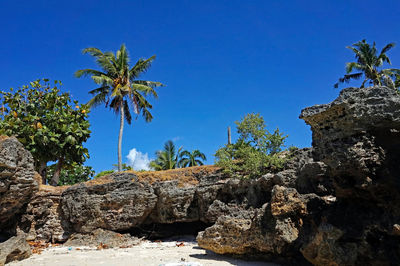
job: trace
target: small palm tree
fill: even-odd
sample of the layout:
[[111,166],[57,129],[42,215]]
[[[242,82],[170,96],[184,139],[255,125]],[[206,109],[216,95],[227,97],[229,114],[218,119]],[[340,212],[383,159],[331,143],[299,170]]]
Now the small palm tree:
[[157,171],[162,170],[174,169],[179,167],[178,161],[180,160],[182,147],[180,147],[177,152],[174,143],[170,140],[164,144],[164,149],[156,152],[156,159],[150,162],[150,167]]
[[199,150],[195,150],[191,152],[184,150],[181,154],[181,159],[179,162],[179,166],[182,167],[190,167],[194,166],[203,165],[206,158],[205,154],[200,152]]
[[[396,45],[394,43],[390,43],[385,46],[378,55],[374,42],[372,46],[363,40],[346,47],[354,52],[357,62],[350,62],[346,64],[346,74],[333,86],[338,89],[339,83],[347,83],[353,79],[361,79],[364,75],[364,80],[361,85],[363,89],[367,81],[369,84],[382,86],[383,85],[394,89],[400,86],[396,83],[392,81],[400,74],[400,69],[379,69],[385,62],[391,64],[390,60],[386,53]],[[360,71],[356,73],[350,73],[356,70]]]
[[118,171],[122,171],[122,156],[121,152],[123,129],[125,119],[130,125],[132,121],[131,106],[136,116],[142,115],[148,123],[153,117],[149,110],[152,109],[152,105],[147,101],[146,96],[152,95],[157,99],[156,87],[163,86],[163,84],[159,82],[141,80],[137,80],[138,77],[149,69],[156,56],[153,56],[147,59],[139,59],[133,67],[129,67],[129,58],[128,51],[123,43],[115,55],[111,52],[103,52],[97,48],[87,48],[83,50],[83,54],[87,53],[96,58],[96,63],[101,67],[102,71],[87,69],[78,70],[75,74],[76,77],[91,76],[94,82],[100,86],[100,87],[88,92],[94,96],[88,103],[91,108],[100,104],[104,104],[115,112],[120,114],[120,124],[118,144]]

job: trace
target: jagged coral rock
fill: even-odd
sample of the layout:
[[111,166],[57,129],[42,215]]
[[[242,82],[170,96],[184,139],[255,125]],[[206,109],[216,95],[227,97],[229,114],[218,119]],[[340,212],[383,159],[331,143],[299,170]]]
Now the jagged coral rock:
[[123,173],[113,175],[113,181],[108,183],[95,185],[91,186],[82,184],[68,188],[63,192],[61,200],[61,206],[63,217],[70,227],[72,231],[83,233],[88,233],[98,228],[117,231],[126,230],[141,224],[154,208],[157,202],[157,198],[152,187],[148,183],[134,182],[131,180],[137,177],[133,174]]
[[64,229],[63,222],[64,222],[61,218],[61,214],[60,201],[62,192],[67,188],[65,187],[54,187],[45,185],[41,185],[39,191],[33,195],[32,199],[27,206],[25,213],[21,217],[18,227],[27,233],[27,239],[33,241],[33,240],[38,241],[42,240],[53,243],[66,241],[70,233]]
[[26,240],[26,235],[24,234],[20,234],[17,236],[15,236],[2,243],[0,243],[0,266],[4,266],[7,263],[17,260],[22,260],[27,258],[32,255],[31,249],[29,245]]
[[16,223],[15,216],[24,210],[23,207],[28,203],[32,196],[38,189],[38,184],[35,179],[34,163],[31,155],[16,138],[12,137],[9,138],[3,137],[0,140],[0,232],[9,227],[13,227]]

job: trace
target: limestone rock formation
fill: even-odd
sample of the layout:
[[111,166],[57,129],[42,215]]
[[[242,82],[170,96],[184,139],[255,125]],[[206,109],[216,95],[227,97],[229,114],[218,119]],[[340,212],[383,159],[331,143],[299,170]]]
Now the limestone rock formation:
[[266,187],[263,206],[253,209],[236,204],[236,209],[219,203],[211,204],[209,212],[216,207],[222,214],[214,225],[198,235],[198,241],[200,246],[219,253],[242,254],[251,255],[255,254],[296,259],[296,264],[307,263],[299,258],[299,252],[310,263],[317,265],[396,265],[400,263],[400,239],[399,235],[400,207],[400,165],[397,161],[400,157],[400,97],[398,93],[386,87],[348,88],[343,90],[337,99],[330,104],[313,106],[302,111],[301,117],[310,125],[313,133],[313,148],[306,157],[288,164],[285,170],[276,174],[268,174],[259,179]]
[[31,155],[15,137],[0,137],[0,233],[1,233],[7,230],[15,231],[16,215],[22,212],[24,206],[28,203],[32,196],[38,189],[38,184],[34,177],[35,173],[34,168],[33,159]]
[[219,170],[206,171],[207,167],[181,169],[184,179],[179,179],[176,171],[147,173],[145,177],[129,172],[117,173],[106,177],[70,187],[51,189],[44,186],[36,193],[37,186],[32,177],[33,167],[27,154],[14,139],[0,141],[0,215],[0,224],[9,226],[16,223],[15,214],[20,210],[18,227],[28,234],[29,239],[74,243],[80,244],[88,238],[93,245],[108,241],[110,246],[119,246],[118,238],[128,240],[126,232],[134,233],[143,229],[148,230],[153,237],[165,236],[164,231],[182,233],[184,229],[201,230],[197,238],[199,246],[219,253],[262,257],[266,259],[306,265],[398,265],[400,261],[400,165],[397,161],[400,157],[400,96],[392,90],[385,87],[345,88],[336,100],[329,104],[310,107],[303,110],[301,116],[311,127],[313,134],[313,148],[301,149],[295,152],[282,171],[267,174],[255,180],[233,179],[224,176]]
[[123,174],[115,174],[113,181],[108,183],[90,186],[82,184],[68,188],[63,192],[61,200],[61,207],[64,219],[69,224],[72,231],[83,233],[89,233],[98,228],[109,230],[120,231],[127,230],[141,224],[151,212],[155,206],[157,201],[157,197],[154,193],[154,190],[148,183],[134,182],[135,174]]
[[133,237],[129,234],[122,234],[111,231],[101,229],[97,229],[87,234],[75,233],[71,235],[65,245],[70,246],[89,246],[103,248],[109,248],[128,247],[134,245],[140,244],[140,238]]
[[22,260],[27,258],[32,254],[31,251],[30,247],[27,242],[26,240],[26,236],[24,234],[20,234],[20,235],[12,237],[6,241],[2,243],[0,243],[0,266],[2,266],[12,261],[18,260]]
[[27,233],[27,240],[43,241],[55,243],[64,242],[67,240],[70,234],[66,229],[67,227],[65,221],[61,217],[61,209],[60,205],[61,195],[65,188],[61,187],[56,187],[41,185],[40,190],[33,195],[31,200],[27,206],[26,210],[19,220],[18,227],[22,230]]

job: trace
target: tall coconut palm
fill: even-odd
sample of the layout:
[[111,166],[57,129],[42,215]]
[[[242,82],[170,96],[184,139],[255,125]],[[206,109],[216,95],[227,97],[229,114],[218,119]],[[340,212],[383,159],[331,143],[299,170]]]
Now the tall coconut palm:
[[179,166],[182,167],[190,167],[194,166],[203,165],[206,158],[205,154],[200,152],[199,150],[195,150],[191,152],[184,150],[186,151],[182,151],[181,156],[182,157],[180,161],[179,162]]
[[139,59],[132,68],[129,64],[129,55],[124,43],[115,54],[111,52],[103,52],[97,48],[87,48],[83,50],[83,54],[89,54],[95,58],[98,65],[103,71],[88,69],[78,70],[75,74],[76,77],[90,76],[99,87],[88,92],[94,96],[88,103],[91,108],[100,104],[104,104],[115,112],[120,114],[120,125],[118,141],[118,171],[122,171],[122,156],[121,152],[123,129],[125,120],[131,125],[132,119],[131,107],[136,116],[142,115],[146,122],[150,122],[153,117],[149,110],[152,109],[152,105],[147,101],[146,96],[151,95],[157,99],[157,95],[155,88],[163,85],[162,83],[142,80],[138,80],[138,77],[149,69],[156,56],[153,56],[147,59]]
[[[391,64],[390,60],[386,53],[396,45],[394,43],[390,43],[385,46],[378,55],[374,42],[372,46],[363,40],[346,47],[355,53],[356,62],[350,62],[346,64],[346,75],[342,78],[333,86],[338,89],[339,83],[347,83],[353,79],[361,79],[364,75],[364,80],[361,85],[362,89],[368,81],[372,85],[387,86],[394,89],[398,87],[393,81],[396,77],[396,75],[400,75],[400,69],[379,69],[385,62]],[[360,71],[356,73],[350,73],[354,70]]]
[[180,147],[177,152],[175,145],[171,140],[168,140],[164,145],[164,149],[156,152],[156,159],[150,162],[150,167],[157,171],[160,170],[165,170],[177,168],[180,167],[178,163],[180,159],[182,147]]

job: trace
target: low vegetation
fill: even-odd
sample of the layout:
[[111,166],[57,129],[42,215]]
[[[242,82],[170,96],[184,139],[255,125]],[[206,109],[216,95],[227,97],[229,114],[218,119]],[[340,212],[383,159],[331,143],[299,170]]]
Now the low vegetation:
[[266,125],[263,117],[258,114],[252,113],[247,115],[240,121],[236,121],[237,129],[239,136],[236,143],[228,144],[221,148],[215,153],[216,165],[224,169],[226,173],[233,177],[252,178],[256,178],[268,172],[275,171],[282,169],[287,158],[279,154],[283,147],[287,136],[280,132],[277,127],[272,134],[266,129]]
[[198,150],[191,151],[183,150],[183,146],[176,150],[175,144],[170,140],[164,144],[164,149],[156,152],[156,159],[150,162],[150,167],[154,170],[158,171],[160,170],[164,170],[189,167],[203,165],[203,161],[206,161],[206,156]]

